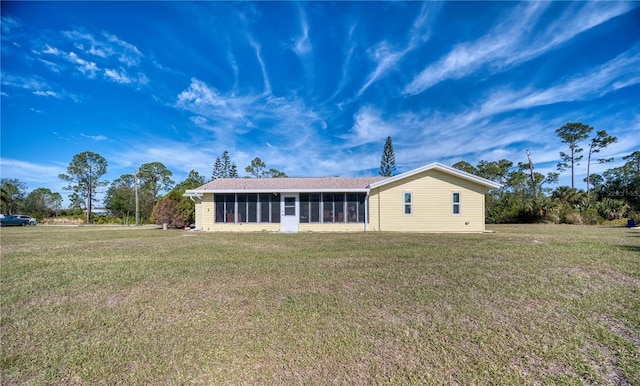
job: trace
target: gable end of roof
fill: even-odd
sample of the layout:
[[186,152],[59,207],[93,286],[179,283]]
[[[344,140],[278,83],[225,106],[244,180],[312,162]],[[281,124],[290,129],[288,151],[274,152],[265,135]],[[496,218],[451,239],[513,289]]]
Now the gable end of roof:
[[489,188],[500,188],[502,185],[493,181],[486,179],[440,163],[435,162],[383,180],[372,183],[369,187],[374,188],[380,187],[412,176],[430,170],[437,170],[447,174],[453,175]]

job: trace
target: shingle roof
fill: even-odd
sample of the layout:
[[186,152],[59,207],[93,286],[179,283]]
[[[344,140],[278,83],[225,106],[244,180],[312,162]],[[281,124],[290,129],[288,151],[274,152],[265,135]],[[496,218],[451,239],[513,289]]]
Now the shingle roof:
[[383,180],[388,177],[318,177],[304,178],[288,177],[286,178],[221,178],[210,182],[188,192],[244,191],[261,192],[304,191],[351,191],[358,190],[365,191],[370,184]]

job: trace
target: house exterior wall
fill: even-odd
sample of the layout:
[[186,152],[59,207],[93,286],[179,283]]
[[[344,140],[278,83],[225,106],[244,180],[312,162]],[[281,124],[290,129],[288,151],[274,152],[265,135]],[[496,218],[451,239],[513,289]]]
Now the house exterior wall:
[[202,207],[203,213],[202,217],[203,221],[203,227],[206,227],[214,223],[214,193],[204,193],[202,200]]
[[[373,231],[426,232],[483,232],[485,228],[485,185],[439,169],[429,169],[383,184],[370,190],[368,201],[368,224],[360,223],[300,223],[298,228],[300,232],[360,232],[365,230]],[[280,232],[281,223],[214,223],[215,207],[213,193],[203,193],[201,200],[196,200],[196,228],[206,231],[241,232]],[[411,214],[405,214],[405,193],[411,193]],[[454,192],[459,196],[459,213],[454,213]]]
[[361,223],[300,223],[299,226],[299,232],[363,232],[365,224]]
[[195,229],[202,229],[203,224],[202,217],[202,202],[196,199],[195,204],[195,211],[194,215],[195,221]]
[[[481,232],[485,230],[485,223],[484,186],[437,170],[430,170],[372,189],[370,193],[369,206],[370,223],[368,229],[372,231],[435,232]],[[404,193],[412,193],[412,213],[406,216],[404,212]],[[460,193],[460,214],[453,214],[453,193]]]
[[280,232],[280,223],[231,223],[215,224],[211,223],[204,226],[204,231],[221,232]]

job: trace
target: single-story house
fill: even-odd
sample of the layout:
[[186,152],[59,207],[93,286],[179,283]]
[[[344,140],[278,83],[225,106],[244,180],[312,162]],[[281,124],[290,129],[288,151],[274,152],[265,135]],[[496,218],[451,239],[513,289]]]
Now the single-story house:
[[487,189],[500,188],[500,184],[439,163],[433,163],[392,177],[243,178],[223,178],[214,180],[195,189],[187,190],[184,195],[195,202],[195,228],[204,231],[232,231],[311,232],[376,231],[430,232],[483,232],[485,228],[485,193]]

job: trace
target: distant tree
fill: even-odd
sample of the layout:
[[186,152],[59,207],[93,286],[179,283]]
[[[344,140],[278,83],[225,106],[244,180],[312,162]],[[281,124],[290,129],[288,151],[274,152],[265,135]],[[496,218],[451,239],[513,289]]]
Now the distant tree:
[[234,163],[232,163],[229,170],[229,178],[239,178],[239,176],[236,164]]
[[634,151],[634,152],[622,158],[627,163],[618,167],[606,170],[603,174],[606,181],[602,190],[602,195],[609,198],[622,199],[629,203],[635,212],[640,212],[640,151]]
[[560,152],[561,162],[556,166],[560,172],[569,169],[571,170],[571,188],[575,188],[574,180],[575,168],[583,157],[582,153],[583,149],[579,147],[579,143],[583,140],[587,138],[593,129],[594,128],[580,123],[567,123],[555,131],[564,144],[568,145],[569,149],[569,153]]
[[245,172],[249,173],[249,177],[258,178],[280,178],[287,177],[286,173],[273,168],[267,170],[266,165],[258,156],[251,161],[250,165],[245,168]]
[[59,178],[70,183],[65,189],[73,191],[78,196],[86,199],[86,222],[89,223],[93,203],[96,199],[95,194],[98,187],[105,186],[108,182],[99,180],[107,172],[107,161],[99,154],[87,151],[75,155],[67,168],[67,174],[60,174]]
[[170,191],[174,182],[170,177],[174,174],[160,162],[152,162],[141,165],[137,173],[139,183],[140,209],[141,217],[149,218],[155,204],[160,196],[161,192]]
[[182,228],[188,225],[188,221],[185,217],[185,215],[180,208],[180,199],[173,194],[169,194],[161,199],[160,199],[154,207],[151,217],[152,221],[156,224],[167,224],[171,227]]
[[205,183],[204,179],[196,170],[191,170],[189,174],[186,179],[175,186],[173,190],[183,192],[189,189],[194,189],[201,186]]
[[114,216],[121,218],[128,218],[135,211],[135,183],[133,174],[125,174],[112,182],[106,193],[104,201],[105,208],[109,210]]
[[544,192],[544,185],[557,182],[559,177],[558,173],[548,173],[547,176],[540,173],[534,171],[535,168],[531,156],[531,152],[526,148],[527,161],[526,163],[520,162],[518,164],[519,169],[524,172],[528,172],[528,178],[527,189],[531,198],[538,198],[540,193]]
[[265,177],[276,178],[283,178],[288,177],[285,172],[283,172],[273,168],[270,168],[269,170],[265,172]]
[[[587,170],[587,175],[584,181],[587,183],[587,187],[586,192],[589,197],[590,185],[590,166],[592,162],[592,155],[599,153],[601,149],[605,148],[612,143],[617,142],[617,137],[609,135],[605,130],[599,130],[594,138],[592,138],[590,144],[588,153]],[[596,161],[597,164],[607,163],[613,161],[613,158],[601,158]]]
[[224,174],[224,172],[221,159],[220,157],[217,157],[214,163],[212,175],[212,180],[215,180],[222,177]]
[[178,202],[178,206],[183,218],[187,224],[192,223],[195,218],[195,204],[189,197],[182,197],[186,190],[190,189],[194,189],[201,186],[205,183],[203,178],[196,170],[191,170],[187,178],[183,181],[176,185],[172,191],[168,195]]
[[509,169],[513,166],[513,162],[505,159],[502,159],[498,161],[489,161],[481,160],[478,164],[476,168],[479,176],[498,182],[503,184],[505,179],[509,172]]
[[237,167],[235,163],[231,161],[229,154],[227,150],[225,150],[220,157],[217,157],[213,167],[212,180],[220,178],[238,178]]
[[254,177],[255,178],[259,178],[264,176],[266,165],[258,156],[251,161],[250,165],[245,168],[246,172],[250,174],[250,176]]
[[479,172],[478,169],[469,163],[465,161],[460,161],[452,165],[453,168],[475,175],[479,176]]
[[386,140],[381,158],[381,162],[380,166],[379,175],[387,177],[395,175],[396,171],[396,166],[395,155],[393,147],[392,140],[389,135]]
[[72,192],[69,196],[69,209],[75,210],[79,210],[81,211],[84,207],[86,203],[80,195],[76,192]]
[[18,179],[12,178],[2,178],[0,181],[0,212],[9,214],[18,213],[24,204],[27,185]]
[[62,207],[62,197],[60,193],[54,192],[47,188],[38,188],[30,192],[25,201],[25,211],[33,215],[37,215],[41,217],[46,217],[58,214]]

